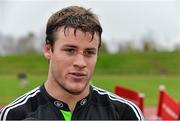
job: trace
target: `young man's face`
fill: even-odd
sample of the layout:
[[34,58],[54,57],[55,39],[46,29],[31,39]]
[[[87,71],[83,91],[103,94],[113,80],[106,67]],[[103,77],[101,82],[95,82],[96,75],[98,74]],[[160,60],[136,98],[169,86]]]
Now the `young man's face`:
[[49,48],[48,52],[49,56],[45,56],[49,59],[49,66],[50,80],[55,82],[56,83],[63,89],[73,94],[78,94],[82,92],[86,89],[88,88],[89,81],[92,76],[96,64],[98,51],[99,37],[97,34],[94,34],[94,38],[92,40],[92,36],[89,32],[85,33],[79,30],[76,31],[76,36],[74,33],[74,29],[72,28],[66,29],[65,33],[64,35],[64,30],[63,28],[56,32],[57,38],[57,40],[55,41],[53,53]]

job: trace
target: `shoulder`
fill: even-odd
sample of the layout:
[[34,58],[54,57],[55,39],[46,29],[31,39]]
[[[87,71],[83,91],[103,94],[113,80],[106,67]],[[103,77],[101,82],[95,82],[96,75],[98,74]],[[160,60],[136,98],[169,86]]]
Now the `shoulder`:
[[140,110],[134,103],[130,101],[116,95],[115,94],[102,89],[94,86],[92,86],[92,88],[94,95],[93,95],[96,99],[97,102],[101,103],[105,103],[106,105],[110,105],[110,107],[113,107],[117,112],[122,114],[123,116],[121,117],[125,120],[128,119],[132,119],[143,120],[142,112]]
[[28,105],[32,104],[33,98],[36,99],[38,94],[39,94],[40,90],[40,87],[38,87],[21,96],[14,101],[3,108],[0,112],[0,120],[13,119],[21,119],[21,117],[25,116],[27,111],[29,110],[28,107]]

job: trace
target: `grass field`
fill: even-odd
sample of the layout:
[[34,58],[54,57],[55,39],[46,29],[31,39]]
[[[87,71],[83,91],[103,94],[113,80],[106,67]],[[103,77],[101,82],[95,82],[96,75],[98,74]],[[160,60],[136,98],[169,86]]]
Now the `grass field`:
[[178,92],[180,91],[179,86],[180,88],[180,76],[171,76],[147,75],[141,75],[137,74],[133,75],[124,75],[126,74],[120,75],[116,75],[109,74],[111,75],[106,74],[104,75],[95,75],[94,80],[96,80],[97,81],[92,81],[93,84],[97,85],[97,86],[108,90],[109,91],[113,92],[114,90],[114,86],[117,85],[121,85],[125,87],[130,87],[128,88],[134,89],[145,94],[145,106],[156,105],[157,103],[158,95],[158,91],[159,87],[161,84],[165,85],[166,89],[172,97],[179,101],[180,97],[180,96]]
[[[94,76],[92,79],[91,83],[97,86],[112,92],[115,85],[119,84],[139,91],[145,93],[145,105],[156,105],[157,103],[158,92],[158,88],[160,84],[164,84],[167,90],[172,97],[178,100],[180,99],[180,96],[178,92],[180,92],[180,65],[179,61],[180,57],[180,53],[172,53],[165,52],[161,53],[124,53],[116,55],[110,55],[104,54],[100,55],[97,65],[96,71]],[[16,97],[21,95],[39,85],[43,83],[46,79],[48,65],[47,62],[42,55],[36,54],[27,54],[25,55],[17,55],[2,57],[0,57],[0,104],[6,104],[10,102],[16,98]],[[27,72],[29,82],[28,86],[24,88],[20,87],[18,81],[17,74],[22,71]]]

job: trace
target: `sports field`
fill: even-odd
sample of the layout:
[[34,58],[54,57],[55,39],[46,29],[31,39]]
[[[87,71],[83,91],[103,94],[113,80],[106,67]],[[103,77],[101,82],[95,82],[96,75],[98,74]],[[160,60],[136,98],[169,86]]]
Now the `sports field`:
[[[96,71],[94,76],[92,79],[91,83],[97,86],[112,92],[115,85],[122,85],[136,90],[145,93],[145,106],[151,106],[157,104],[158,90],[159,85],[164,84],[166,87],[166,89],[172,97],[178,100],[180,99],[179,91],[180,93],[180,62],[179,64],[180,57],[180,53],[176,52],[172,53],[166,52],[158,53],[153,52],[149,53],[124,53],[113,55],[103,54],[99,55],[99,59],[97,65]],[[0,56],[0,104],[6,104],[10,102],[19,96],[28,91],[41,84],[46,80],[48,64],[42,55],[36,54],[26,54],[22,55]],[[29,83],[25,88],[21,87],[17,78],[18,73],[22,71],[26,72],[27,76],[27,79]]]

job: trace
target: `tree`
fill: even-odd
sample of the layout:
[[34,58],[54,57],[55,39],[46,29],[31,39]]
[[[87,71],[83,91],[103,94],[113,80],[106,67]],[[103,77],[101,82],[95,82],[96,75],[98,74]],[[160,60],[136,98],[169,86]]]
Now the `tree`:
[[155,41],[153,35],[152,31],[151,33],[150,31],[148,34],[143,37],[142,41],[143,47],[143,51],[147,51],[145,52],[150,51],[156,51],[156,46]]
[[105,53],[107,53],[108,52],[106,43],[103,41],[101,41],[101,43],[100,52]]
[[35,35],[31,32],[29,33],[25,36],[18,39],[18,42],[16,46],[17,50],[17,52],[22,53],[27,53],[36,52],[36,50],[34,46],[35,41],[36,39]]

